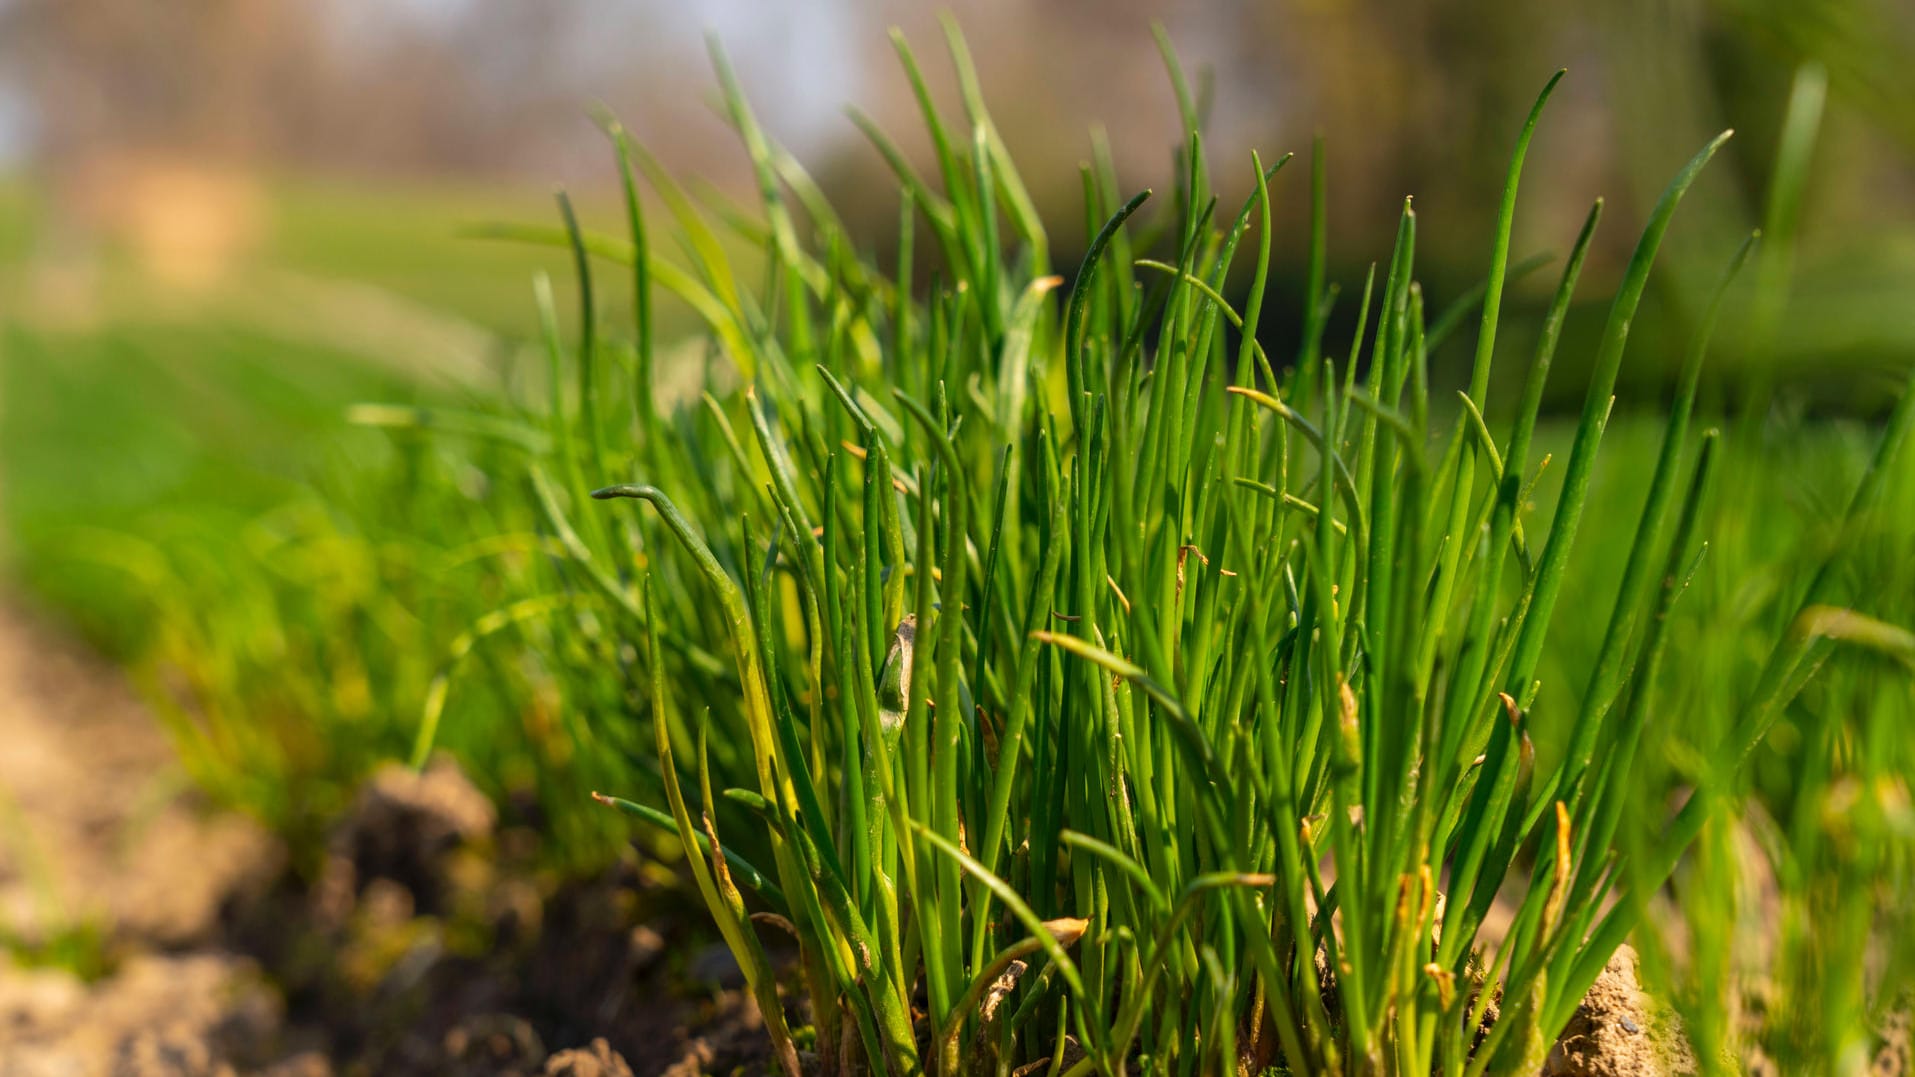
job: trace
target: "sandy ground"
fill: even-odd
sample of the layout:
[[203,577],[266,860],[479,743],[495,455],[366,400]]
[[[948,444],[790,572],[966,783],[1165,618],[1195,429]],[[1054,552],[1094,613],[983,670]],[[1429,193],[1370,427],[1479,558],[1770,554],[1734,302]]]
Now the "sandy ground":
[[[328,1077],[336,1073],[474,1077],[632,1077],[634,1070],[601,1034],[634,1053],[638,1074],[724,1072],[762,1055],[756,1012],[731,984],[686,997],[676,993],[665,941],[649,927],[634,928],[631,897],[647,886],[626,870],[567,890],[540,891],[496,866],[493,806],[448,763],[417,774],[394,766],[373,776],[334,835],[325,876],[314,890],[287,889],[283,851],[259,826],[198,803],[160,727],[113,667],[0,594],[0,1077]],[[459,877],[468,868],[463,901],[502,908],[491,953],[475,959],[446,948],[441,925],[422,906]],[[274,963],[274,975],[298,974],[285,989],[274,985],[251,954]],[[501,922],[536,924],[529,938],[510,942]],[[43,957],[61,943],[70,947],[60,962]]]
[[239,817],[204,812],[195,805],[162,734],[114,670],[8,601],[0,599],[0,934],[29,948],[66,940],[105,969],[92,983],[60,967],[36,967],[0,956],[0,1077],[215,1074],[262,1064],[274,1048],[281,1006],[250,961],[222,950],[213,942],[222,900],[253,881],[271,878],[280,853],[266,834]]

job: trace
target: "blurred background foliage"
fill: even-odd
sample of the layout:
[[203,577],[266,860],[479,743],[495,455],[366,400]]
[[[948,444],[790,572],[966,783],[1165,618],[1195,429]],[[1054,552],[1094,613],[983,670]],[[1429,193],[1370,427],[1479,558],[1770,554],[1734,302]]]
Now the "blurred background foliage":
[[[540,188],[558,181],[592,200],[614,183],[590,110],[607,106],[659,157],[728,198],[749,193],[748,168],[713,108],[698,35],[709,29],[726,43],[767,126],[820,180],[868,249],[888,250],[898,215],[890,173],[842,112],[853,102],[922,162],[929,155],[884,29],[895,24],[921,43],[938,39],[932,6],[885,0],[766,5],[746,1],[560,0],[532,5],[478,0],[211,0],[190,4],[0,0],[1,248],[9,316],[36,323],[120,320],[128,307],[178,306],[178,294],[246,290],[241,306],[289,331],[345,332],[368,317],[407,324],[471,361],[486,345],[448,328],[521,333],[531,325],[523,290],[530,254],[456,239],[460,225],[489,218],[543,218]],[[1427,224],[1418,252],[1431,295],[1455,294],[1478,279],[1506,142],[1536,87],[1558,65],[1572,70],[1539,136],[1516,236],[1518,256],[1559,246],[1596,194],[1609,198],[1609,220],[1591,268],[1595,295],[1619,272],[1625,244],[1674,161],[1723,126],[1740,132],[1673,241],[1624,391],[1658,386],[1719,259],[1714,252],[1759,220],[1792,75],[1805,62],[1827,71],[1828,111],[1802,200],[1792,295],[1781,316],[1749,324],[1716,378],[1734,384],[1755,364],[1771,363],[1816,406],[1873,412],[1915,348],[1915,274],[1915,9],[1897,0],[1620,0],[1570,5],[1491,2],[1072,0],[1041,4],[957,0],[991,107],[1069,266],[1083,241],[1079,167],[1104,142],[1127,185],[1161,185],[1168,176],[1177,123],[1146,26],[1162,18],[1191,70],[1206,70],[1213,161],[1304,149],[1321,133],[1330,152],[1333,278],[1355,289],[1367,262],[1384,254],[1396,200],[1414,194]],[[1274,312],[1295,311],[1302,284],[1302,187],[1280,185]],[[435,349],[369,332],[380,359],[411,361]],[[955,83],[932,49],[926,76],[954,109]],[[1295,321],[1276,316],[1263,330],[1277,345],[1295,341]],[[1514,299],[1540,306],[1547,273],[1528,280]],[[1233,167],[1222,178],[1228,202],[1246,179]],[[1571,323],[1568,363],[1591,326]]]
[[[562,251],[473,238],[477,223],[551,220],[550,185],[572,190],[590,227],[620,228],[616,175],[592,112],[608,108],[712,206],[751,202],[749,166],[717,109],[700,35],[722,40],[765,124],[814,173],[866,252],[893,250],[899,211],[894,177],[845,112],[854,104],[927,169],[931,151],[885,29],[895,24],[915,42],[947,116],[960,109],[933,8],[895,0],[669,3],[646,0],[203,0],[193,3],[0,1],[0,488],[16,573],[118,653],[231,658],[190,690],[193,708],[256,709],[287,666],[324,669],[328,695],[282,701],[289,729],[302,708],[355,717],[375,700],[415,700],[478,600],[439,601],[392,552],[422,539],[456,551],[462,516],[485,501],[474,463],[441,455],[396,456],[385,438],[340,422],[346,404],[368,399],[474,404],[525,391],[533,272],[570,276]],[[1915,7],[1897,0],[1623,0],[1575,5],[1354,0],[1194,3],[1135,0],[956,1],[990,108],[1052,232],[1055,265],[1074,266],[1084,241],[1080,166],[1107,153],[1127,187],[1163,186],[1171,174],[1179,121],[1148,26],[1160,18],[1204,92],[1210,158],[1226,205],[1244,196],[1248,150],[1307,152],[1318,134],[1328,148],[1331,280],[1343,285],[1342,338],[1367,265],[1386,254],[1400,198],[1417,198],[1419,279],[1438,306],[1480,280],[1508,143],[1535,90],[1555,67],[1571,68],[1535,140],[1516,224],[1515,257],[1560,249],[1595,196],[1609,200],[1582,294],[1609,295],[1646,209],[1672,167],[1717,129],[1739,131],[1683,211],[1644,304],[1619,393],[1661,400],[1704,294],[1739,235],[1764,222],[1786,235],[1719,334],[1704,398],[1719,412],[1776,395],[1775,471],[1751,507],[1839,488],[1819,447],[1857,440],[1853,428],[1805,429],[1805,418],[1880,416],[1915,353]],[[1273,356],[1293,354],[1303,291],[1305,186],[1295,168],[1276,184],[1277,241],[1262,333]],[[1767,208],[1790,89],[1803,69],[1825,75],[1826,107],[1799,198]],[[1552,389],[1571,408],[1604,314],[1597,302],[1572,312]],[[1504,316],[1506,349],[1526,357],[1553,270],[1514,282]],[[384,715],[342,772],[405,750],[416,712]],[[1459,332],[1434,362],[1438,380],[1459,381],[1473,335]],[[682,308],[660,302],[656,338],[667,343],[694,327]],[[1572,692],[1589,657],[1568,646],[1552,683]],[[603,287],[605,323],[630,324],[629,292]],[[95,549],[104,529],[153,543],[145,553]],[[417,492],[464,488],[468,504],[429,509]],[[695,348],[666,350],[663,375],[704,362]],[[284,608],[312,591],[333,596],[330,608]],[[1609,499],[1633,512],[1627,467]],[[289,758],[281,776],[327,769]]]

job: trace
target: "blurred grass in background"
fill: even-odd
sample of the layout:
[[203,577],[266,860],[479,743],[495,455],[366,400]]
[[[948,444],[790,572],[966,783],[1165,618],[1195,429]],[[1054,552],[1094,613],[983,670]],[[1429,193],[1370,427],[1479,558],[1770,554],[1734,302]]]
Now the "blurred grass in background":
[[[484,451],[396,447],[389,437],[346,424],[347,406],[361,400],[483,406],[543,382],[543,362],[524,346],[538,319],[526,282],[566,261],[538,248],[469,237],[474,223],[547,213],[544,201],[413,185],[381,189],[293,182],[246,188],[258,233],[210,274],[176,272],[187,237],[151,236],[134,227],[79,268],[37,265],[26,256],[45,244],[42,194],[19,182],[0,190],[0,438],[2,542],[12,584],[132,668],[143,693],[172,725],[188,769],[220,803],[247,809],[289,836],[309,865],[324,826],[372,765],[407,754],[424,697],[451,644],[490,603],[487,580],[522,567],[528,551],[468,551],[468,540],[509,525],[526,501],[488,486]],[[445,743],[501,762],[479,779],[502,800],[510,789],[535,797],[542,783],[523,738],[546,737],[527,677],[497,668],[479,675],[494,685],[460,707],[481,735],[448,728]],[[599,833],[569,842],[569,852],[595,860],[608,854],[612,820]]]

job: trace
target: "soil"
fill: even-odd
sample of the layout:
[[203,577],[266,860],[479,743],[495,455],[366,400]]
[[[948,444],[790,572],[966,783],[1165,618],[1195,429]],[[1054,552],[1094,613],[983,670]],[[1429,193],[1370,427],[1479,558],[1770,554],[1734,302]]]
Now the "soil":
[[266,835],[238,818],[200,812],[162,764],[169,757],[163,736],[109,670],[9,607],[0,606],[0,800],[0,932],[15,950],[98,974],[90,983],[61,966],[0,968],[0,1075],[209,1073],[216,1059],[249,1056],[281,1018],[278,1001],[251,961],[216,944],[218,913],[227,896],[244,892],[277,868],[276,850]]
[[208,810],[184,779],[161,731],[112,668],[10,601],[0,601],[0,931],[0,1077],[211,1077],[230,1074],[312,1077],[349,1074],[618,1077],[731,1071],[763,1060],[761,1021],[724,949],[705,943],[702,913],[659,867],[632,856],[594,880],[565,883],[540,868],[533,832],[499,825],[492,804],[451,767],[436,763],[420,775],[396,767],[376,775],[333,834],[317,877],[301,879],[271,836],[239,816]]
[[1545,1062],[1542,1077],[1628,1077],[1696,1072],[1697,1063],[1670,1014],[1653,1004],[1641,990],[1637,974],[1637,955],[1632,947],[1625,945],[1611,958],[1574,1013]]
[[[236,815],[208,810],[181,775],[164,736],[112,668],[11,603],[0,599],[0,945],[0,1077],[156,1077],[392,1075],[630,1077],[767,1072],[771,1065],[760,1018],[726,949],[711,941],[702,910],[670,868],[633,852],[595,879],[564,881],[541,864],[536,830],[506,818],[451,765],[437,760],[420,774],[395,766],[376,773],[332,832],[319,867],[298,872],[270,835]],[[1696,1066],[1672,1018],[1644,996],[1627,946],[1608,965],[1548,1057],[1543,1077],[1695,1073]]]

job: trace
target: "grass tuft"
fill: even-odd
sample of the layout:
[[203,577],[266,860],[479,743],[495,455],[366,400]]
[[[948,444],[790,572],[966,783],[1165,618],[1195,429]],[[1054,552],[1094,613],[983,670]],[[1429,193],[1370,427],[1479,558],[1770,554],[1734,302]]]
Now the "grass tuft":
[[[1728,132],[1678,169],[1649,218],[1612,301],[1548,528],[1529,522],[1542,391],[1602,206],[1577,235],[1500,442],[1489,395],[1524,159],[1559,72],[1544,85],[1514,144],[1483,285],[1431,320],[1416,272],[1417,213],[1406,199],[1381,283],[1366,281],[1356,338],[1327,355],[1323,151],[1313,154],[1310,280],[1297,353],[1273,358],[1257,338],[1271,254],[1271,170],[1253,158],[1254,193],[1235,216],[1220,216],[1203,143],[1203,108],[1160,33],[1186,139],[1169,197],[1120,196],[1106,166],[1086,171],[1087,213],[1099,224],[1060,308],[1045,243],[952,28],[969,133],[939,114],[909,43],[894,39],[936,151],[938,190],[865,118],[858,122],[899,175],[903,224],[895,276],[850,251],[815,187],[758,126],[714,45],[727,113],[758,173],[761,220],[735,232],[766,268],[756,293],[729,267],[703,211],[614,127],[620,161],[637,159],[681,230],[693,267],[675,287],[708,321],[711,349],[740,377],[707,385],[702,404],[662,415],[644,342],[633,440],[611,444],[594,393],[589,291],[578,364],[578,422],[558,410],[551,441],[567,467],[640,478],[590,495],[648,503],[656,525],[545,495],[547,515],[594,586],[633,617],[646,646],[606,675],[643,688],[668,811],[601,797],[696,849],[692,874],[752,985],[783,1066],[795,1066],[785,1010],[736,880],[792,926],[822,1071],[955,1072],[1049,1061],[1051,1072],[1493,1073],[1533,1070],[1596,975],[1717,810],[1748,755],[1838,639],[1905,656],[1905,630],[1840,606],[1818,575],[1753,693],[1725,699],[1704,783],[1667,825],[1645,828],[1650,739],[1678,616],[1709,527],[1721,437],[1689,430],[1716,313],[1754,241],[1738,248],[1688,352],[1634,523],[1606,530],[1627,552],[1588,678],[1565,716],[1538,720],[1539,670],[1553,638],[1635,314],[1679,205]],[[565,227],[584,283],[589,254],[633,265],[639,291],[666,280],[627,168],[630,244]],[[1480,306],[1474,361],[1453,409],[1431,390],[1429,348]],[[1905,401],[1849,511],[1862,528],[1908,429]],[[670,699],[696,699],[700,812],[679,791],[687,735]],[[920,216],[941,259],[928,293],[908,278]],[[1492,905],[1509,899],[1515,922],[1494,945],[1481,934]],[[1253,282],[1240,312],[1223,293],[1245,258]],[[713,779],[752,783],[714,799]]]

